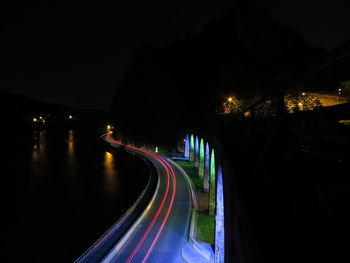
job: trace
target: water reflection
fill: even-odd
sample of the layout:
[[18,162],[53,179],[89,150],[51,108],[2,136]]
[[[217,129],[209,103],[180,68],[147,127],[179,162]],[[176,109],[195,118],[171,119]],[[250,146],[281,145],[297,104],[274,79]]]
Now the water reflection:
[[34,131],[34,142],[32,156],[32,160],[35,162],[43,162],[45,161],[46,153],[46,135],[45,131],[39,131],[41,132]]
[[70,156],[74,156],[74,132],[73,130],[69,130],[68,135],[68,155]]
[[74,174],[76,171],[76,167],[75,148],[75,141],[74,132],[73,130],[69,130],[68,133],[68,137],[67,144],[68,142],[67,153],[67,160],[68,168],[71,174]]
[[114,158],[113,154],[109,153],[110,152],[105,152],[103,165],[104,167],[104,182],[103,182],[106,192],[110,194],[114,194],[117,192],[117,188],[118,184],[116,174],[117,176],[117,172],[115,168],[114,161],[115,161]]
[[34,142],[31,159],[32,157],[32,168],[33,174],[38,175],[39,175],[42,170],[46,167],[46,151],[47,146],[46,141],[46,132],[44,131],[34,131],[33,140],[34,138]]

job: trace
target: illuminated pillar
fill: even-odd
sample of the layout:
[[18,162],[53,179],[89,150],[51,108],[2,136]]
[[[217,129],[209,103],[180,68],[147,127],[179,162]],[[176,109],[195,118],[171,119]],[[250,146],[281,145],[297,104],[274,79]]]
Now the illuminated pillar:
[[185,150],[185,158],[188,159],[189,159],[190,155],[190,147],[189,136],[190,135],[186,134],[185,141],[184,143],[185,147],[184,146]]
[[210,152],[209,145],[210,144],[206,143],[205,152],[204,170],[204,192],[209,192],[209,187],[210,169]]
[[199,140],[197,135],[195,138],[195,143],[194,158],[194,167],[197,168],[199,167]]
[[214,150],[213,148],[211,152],[210,169],[210,182],[209,201],[209,213],[210,215],[214,215],[215,213],[215,207],[216,189],[216,184],[215,186],[216,180],[216,174],[215,159]]
[[215,263],[224,263],[224,202],[223,187],[222,170],[220,166],[218,167],[217,178],[217,185],[216,206],[215,228]]
[[204,143],[203,139],[200,140],[199,159],[199,168],[198,175],[199,173],[199,178],[204,179]]
[[194,137],[192,134],[190,137],[190,161],[193,162],[194,162]]

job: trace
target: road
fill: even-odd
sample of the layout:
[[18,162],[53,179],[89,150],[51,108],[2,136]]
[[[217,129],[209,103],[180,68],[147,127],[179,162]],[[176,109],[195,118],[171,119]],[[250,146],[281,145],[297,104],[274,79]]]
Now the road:
[[[185,262],[181,255],[182,246],[187,243],[192,203],[190,188],[184,176],[177,167],[168,162],[164,159],[154,154],[128,145],[124,145],[127,150],[144,157],[151,161],[155,166],[157,170],[159,178],[158,188],[149,205],[139,219],[132,228],[131,234],[118,243],[114,247],[101,262],[127,262],[125,263],[136,262],[168,263],[175,262]],[[110,132],[104,138],[114,146],[119,147],[122,143],[115,141],[112,137]]]

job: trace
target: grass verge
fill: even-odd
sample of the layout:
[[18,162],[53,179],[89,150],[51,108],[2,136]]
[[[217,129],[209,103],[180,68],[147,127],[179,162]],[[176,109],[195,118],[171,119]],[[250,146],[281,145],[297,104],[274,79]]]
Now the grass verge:
[[202,242],[208,243],[214,245],[215,221],[215,216],[208,215],[209,199],[209,194],[203,192],[203,179],[198,178],[198,172],[196,168],[194,168],[193,163],[188,162],[184,161],[175,161],[189,176],[195,187],[196,194],[198,198],[199,204],[199,211],[197,211],[198,215],[198,227],[197,238],[196,236],[197,241]]

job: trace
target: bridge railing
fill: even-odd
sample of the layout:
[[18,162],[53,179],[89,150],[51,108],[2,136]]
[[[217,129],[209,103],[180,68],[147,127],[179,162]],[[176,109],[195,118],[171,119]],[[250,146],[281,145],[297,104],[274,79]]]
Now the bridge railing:
[[[302,252],[288,249],[296,244],[317,261],[323,258],[316,253],[323,246],[329,246],[330,255],[346,255],[338,249],[344,241],[342,233],[349,233],[350,229],[342,222],[340,204],[350,201],[350,189],[346,183],[349,166],[345,166],[349,159],[350,139],[350,102],[342,101],[333,105],[304,110],[297,110],[290,112],[286,106],[286,97],[294,92],[301,96],[308,96],[306,88],[320,85],[324,88],[337,92],[337,85],[350,78],[347,70],[350,66],[350,41],[328,54],[311,69],[282,83],[243,110],[241,117],[231,121],[223,130],[223,139],[232,141],[230,157],[235,164],[236,174],[234,183],[238,185],[241,222],[246,225],[247,233],[243,235],[252,247],[252,252],[248,251],[247,256],[253,255],[257,262],[268,258],[271,262],[275,258],[281,258],[288,254],[294,261],[301,261]],[[306,236],[314,224],[325,230],[325,235],[319,235],[315,230],[312,237]],[[270,108],[266,111],[266,105],[269,100]],[[252,262],[248,257],[243,262]],[[335,93],[335,100],[339,94]]]
[[240,125],[250,134],[251,140],[255,141],[260,139],[258,134],[265,134],[272,141],[276,141],[277,144],[303,144],[315,141],[329,147],[337,145],[333,150],[350,146],[350,139],[347,134],[350,121],[350,76],[347,71],[350,66],[350,40],[342,45],[325,55],[321,60],[308,70],[283,82],[281,81],[266,94],[243,110],[244,115],[243,120]]

